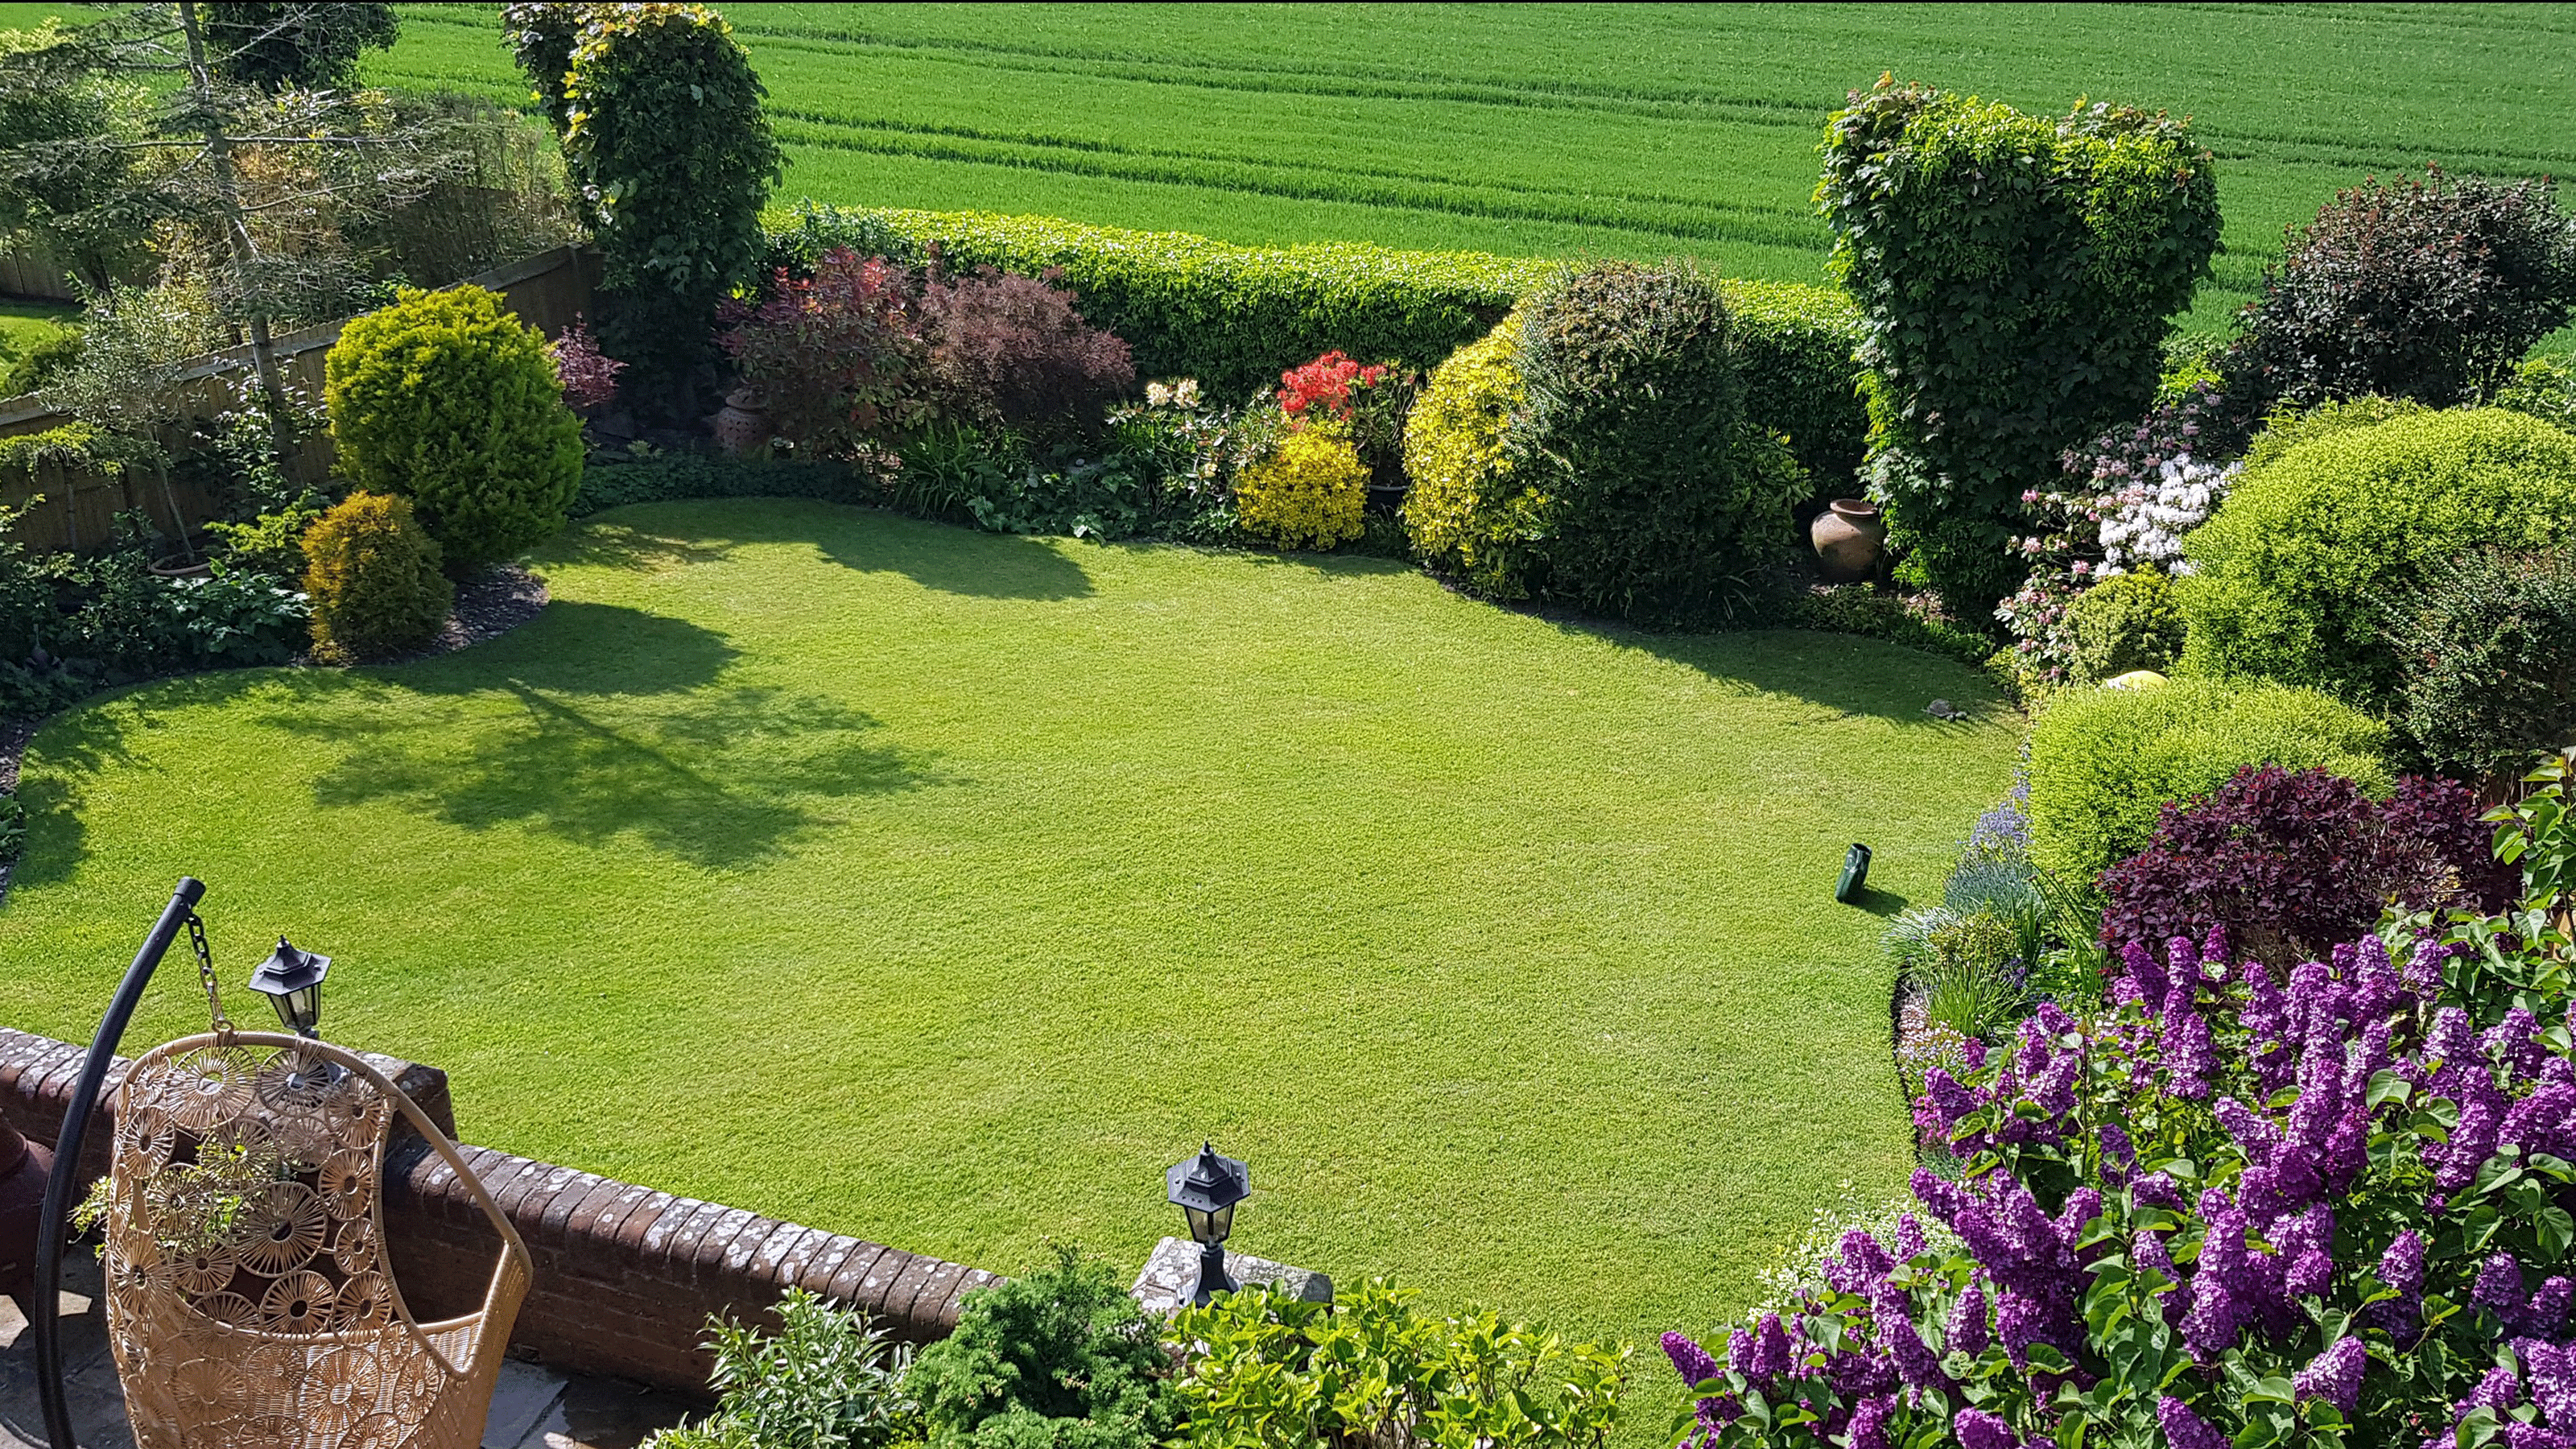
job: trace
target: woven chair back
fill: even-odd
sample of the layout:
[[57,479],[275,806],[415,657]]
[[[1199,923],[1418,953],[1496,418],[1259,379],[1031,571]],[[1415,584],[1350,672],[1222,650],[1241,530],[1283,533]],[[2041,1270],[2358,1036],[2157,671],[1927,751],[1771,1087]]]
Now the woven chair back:
[[[138,1449],[467,1449],[478,1447],[507,1338],[531,1277],[526,1249],[447,1136],[397,1087],[363,1059],[328,1044],[276,1034],[225,1031],[167,1043],[137,1060],[119,1088],[103,1253],[108,1328]],[[472,1193],[500,1239],[499,1258],[480,1308],[459,1318],[419,1323],[404,1302],[385,1251],[381,1188],[386,1147],[398,1116],[419,1133]]]

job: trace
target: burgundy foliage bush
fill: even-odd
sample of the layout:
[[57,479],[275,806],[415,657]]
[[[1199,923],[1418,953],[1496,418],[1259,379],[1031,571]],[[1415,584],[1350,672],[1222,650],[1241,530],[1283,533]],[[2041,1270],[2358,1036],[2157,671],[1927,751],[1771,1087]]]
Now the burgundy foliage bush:
[[766,413],[775,432],[810,458],[858,457],[869,439],[928,420],[937,405],[930,365],[931,346],[909,275],[879,258],[864,259],[844,247],[824,256],[810,278],[798,279],[780,269],[758,306],[731,305],[720,341]]
[[2407,909],[2501,909],[2512,895],[2512,871],[2494,860],[2473,794],[2458,782],[2407,776],[2383,806],[2350,781],[2318,770],[2291,771],[2270,765],[2244,770],[2200,801],[2166,806],[2149,848],[2103,873],[2105,944],[2201,935],[2219,926],[2250,956],[2284,966],[2369,932],[2390,900]]
[[579,318],[554,344],[555,367],[563,387],[566,404],[580,413],[611,406],[617,398],[617,376],[628,364],[602,354],[583,320]]
[[934,274],[921,293],[920,311],[930,334],[930,363],[948,411],[971,420],[1021,426],[1060,421],[1096,422],[1104,405],[1134,382],[1135,373],[1128,345],[1112,333],[1087,326],[1076,309],[1076,296],[1053,285],[1061,273],[1051,268],[1041,279],[1003,273],[988,267],[950,281]]

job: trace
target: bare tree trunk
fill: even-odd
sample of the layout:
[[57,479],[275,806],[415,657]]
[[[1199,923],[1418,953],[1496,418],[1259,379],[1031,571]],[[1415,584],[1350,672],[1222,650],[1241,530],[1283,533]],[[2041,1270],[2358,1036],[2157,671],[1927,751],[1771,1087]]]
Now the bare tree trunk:
[[[188,87],[208,156],[228,252],[239,277],[248,283],[254,278],[257,255],[239,193],[230,141],[216,105],[214,83],[206,57],[202,25],[195,0],[179,0],[177,10],[188,50]],[[294,440],[286,406],[286,392],[272,343],[269,319],[253,290],[247,325],[250,349],[268,421],[275,460],[283,476],[292,469]]]

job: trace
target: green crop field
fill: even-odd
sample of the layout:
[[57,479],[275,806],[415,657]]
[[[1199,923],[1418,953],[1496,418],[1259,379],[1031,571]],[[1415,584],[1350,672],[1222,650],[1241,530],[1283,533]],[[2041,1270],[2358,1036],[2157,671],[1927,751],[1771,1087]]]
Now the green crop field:
[[[2086,96],[2184,112],[2219,157],[2228,249],[2192,320],[2213,327],[2249,295],[2287,224],[2306,219],[2339,186],[2436,162],[2452,169],[2521,176],[2576,170],[2576,12],[2538,6],[2085,6],[1407,7],[784,5],[734,6],[730,16],[764,76],[791,161],[782,194],[833,202],[1053,214],[1101,224],[1188,230],[1249,244],[1335,239],[1532,254],[1693,255],[1731,276],[1821,280],[1828,234],[1809,204],[1822,125],[1845,92],[1888,70],[2051,112]],[[378,81],[526,97],[501,44],[493,6],[404,6],[404,40],[372,68]]]

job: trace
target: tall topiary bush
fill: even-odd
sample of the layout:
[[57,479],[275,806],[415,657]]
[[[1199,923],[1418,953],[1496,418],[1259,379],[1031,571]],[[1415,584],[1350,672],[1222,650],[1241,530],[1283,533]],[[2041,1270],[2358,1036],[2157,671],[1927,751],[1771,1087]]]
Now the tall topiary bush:
[[311,630],[315,655],[331,663],[355,663],[405,653],[425,646],[438,635],[453,603],[453,588],[442,572],[439,546],[417,522],[411,503],[400,497],[358,491],[316,520],[303,537],[303,551],[308,562],[304,586],[312,605]]
[[349,322],[325,359],[325,395],[342,470],[362,488],[405,496],[459,575],[515,555],[559,530],[582,475],[581,423],[567,408],[545,337],[507,311],[499,294],[469,286],[434,293],[406,290],[394,305]]
[[1519,585],[1532,595],[1651,625],[1735,616],[1758,593],[1761,568],[1791,543],[1791,508],[1809,485],[1784,446],[1751,428],[1744,415],[1727,311],[1717,285],[1691,267],[1612,262],[1566,276],[1526,303],[1518,358],[1526,399],[1505,430],[1504,445],[1513,475],[1545,501],[1529,509],[1529,552]]
[[2562,544],[2525,555],[2487,551],[2436,565],[2421,600],[2391,610],[2390,641],[2403,674],[2395,720],[2429,764],[2473,779],[2518,771],[2538,752],[2565,744],[2576,727],[2576,545]]
[[[645,374],[673,381],[709,358],[717,306],[735,284],[756,275],[763,254],[760,209],[782,159],[762,106],[766,92],[724,20],[702,5],[657,3],[588,6],[561,85],[564,145],[571,178],[596,207],[605,297],[597,327],[601,346]],[[539,65],[551,64],[559,24],[529,24],[519,54]]]
[[2531,345],[2576,316],[2576,223],[2559,207],[2554,185],[2542,178],[2498,183],[2477,177],[2448,177],[2435,168],[2423,178],[2346,189],[2286,241],[2284,259],[2266,272],[2262,297],[2245,311],[2246,333],[2225,359],[2228,394],[2257,411],[2282,398],[2296,403],[2373,395],[2414,399],[2439,407],[2488,398],[2509,381]]
[[2218,787],[2244,766],[2278,765],[2288,769],[2318,769],[2352,780],[2374,795],[2385,794],[2391,778],[2382,758],[2388,731],[2380,722],[2325,695],[2266,682],[2239,685],[2207,680],[2179,680],[2163,687],[2139,690],[2072,689],[2053,694],[2031,727],[2028,764],[2031,858],[2042,867],[2071,879],[2088,880],[2147,846],[2165,805],[2197,798]]
[[2187,306],[2217,247],[2220,221],[2212,160],[2179,120],[2124,107],[2087,105],[2056,121],[1885,77],[1829,121],[1818,200],[1836,233],[1832,267],[1865,315],[1860,349],[1872,425],[1872,487],[1890,507],[1891,539],[1908,553],[1900,577],[1938,587],[1955,610],[1979,618],[2020,584],[2021,568],[2006,551],[2026,490],[2047,486],[2064,451],[2142,411],[2154,395],[2168,320]]
[[2188,539],[2185,552],[2197,572],[2176,585],[2189,633],[2183,667],[2193,673],[2259,675],[2326,690],[2373,710],[2391,704],[2402,682],[2401,662],[2386,636],[2387,611],[2423,595],[2433,566],[2474,547],[2528,549],[2576,537],[2576,437],[2532,417],[2498,408],[2403,415],[2373,426],[2322,433],[2249,465],[2216,515]]

